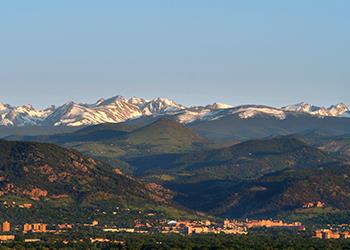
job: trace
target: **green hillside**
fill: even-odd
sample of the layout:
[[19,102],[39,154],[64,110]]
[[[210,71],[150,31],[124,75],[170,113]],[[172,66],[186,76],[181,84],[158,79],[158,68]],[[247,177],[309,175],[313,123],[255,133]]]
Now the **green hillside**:
[[241,119],[238,114],[226,116],[213,120],[199,120],[189,124],[187,126],[200,135],[214,141],[244,140],[261,139],[270,136],[281,136],[285,135],[307,133],[305,132],[315,131],[333,136],[350,133],[350,119],[337,117],[325,117],[321,118],[307,114],[299,113],[287,113],[286,118],[282,120],[266,115],[258,115],[249,119]]
[[131,159],[129,163],[136,167],[138,175],[155,175],[160,173],[172,175],[181,180],[193,182],[214,179],[218,180],[237,179],[253,179],[261,176],[265,174],[288,168],[306,167],[311,168],[319,167],[326,165],[336,164],[339,160],[335,157],[316,148],[312,147],[301,141],[294,138],[286,137],[281,137],[272,139],[247,141],[230,147],[211,150],[205,150],[188,154],[180,154],[176,155],[172,154],[159,156],[149,156]]
[[199,146],[207,141],[205,139],[197,135],[192,131],[181,124],[168,119],[160,119],[155,122],[133,131],[126,135],[124,139],[125,143],[137,147],[141,147],[148,151],[153,153],[168,152],[179,152],[192,149],[192,147]]
[[345,134],[338,136],[331,136],[325,133],[315,132],[312,132],[308,133],[292,135],[290,135],[296,138],[299,138],[303,140],[309,144],[319,148],[327,152],[331,152],[336,154],[341,157],[348,159],[350,159],[350,136],[349,134]]
[[193,131],[174,121],[162,118],[146,125],[135,124],[131,125],[125,123],[115,124],[102,124],[81,129],[73,133],[51,135],[45,136],[13,136],[5,138],[11,140],[42,142],[54,143],[69,148],[73,148],[87,155],[106,162],[111,165],[119,167],[130,173],[132,172],[132,166],[125,162],[126,158],[145,155],[153,155],[157,154],[185,152],[196,150],[205,147],[207,143],[206,139],[197,135]]
[[338,167],[319,169],[302,169],[286,170],[267,175],[255,181],[245,183],[236,187],[233,191],[219,206],[212,210],[213,214],[232,215],[241,217],[264,216],[274,216],[282,213],[286,211],[290,212],[304,210],[304,214],[315,212],[311,210],[302,209],[303,204],[310,202],[321,201],[325,203],[325,207],[320,211],[327,212],[331,208],[341,211],[346,211],[350,210],[350,166],[340,166]]
[[[28,220],[36,218],[44,220],[49,215],[50,221],[56,221],[61,218],[77,220],[87,218],[95,214],[96,209],[110,212],[117,211],[154,209],[164,214],[169,212],[181,213],[170,205],[172,193],[159,186],[146,185],[134,178],[124,175],[119,169],[115,169],[105,163],[86,157],[74,150],[65,149],[51,144],[23,142],[11,142],[0,140],[0,205],[0,217],[10,219],[14,221]],[[17,204],[24,203],[34,203],[34,208],[29,210],[18,208],[18,204],[10,208],[3,204],[13,204],[13,201]],[[26,214],[25,218],[20,217]]]
[[[322,200],[331,206],[340,209],[349,209],[349,205],[345,198],[350,187],[349,183],[338,181],[346,169],[341,167],[346,164],[343,160],[323,151],[313,147],[298,139],[289,136],[268,139],[248,141],[225,148],[195,152],[188,154],[172,154],[134,158],[128,162],[135,167],[138,175],[149,181],[157,181],[176,193],[175,200],[179,203],[191,209],[208,212],[219,216],[236,217],[257,217],[276,216],[281,213],[299,208],[306,202]],[[333,194],[341,183],[340,194]],[[321,186],[325,189],[320,191]]]

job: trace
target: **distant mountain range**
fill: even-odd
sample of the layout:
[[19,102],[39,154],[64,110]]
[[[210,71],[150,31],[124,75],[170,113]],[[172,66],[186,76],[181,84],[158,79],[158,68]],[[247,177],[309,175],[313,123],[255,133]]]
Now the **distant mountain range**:
[[8,104],[0,104],[0,125],[17,127],[24,126],[81,126],[94,125],[104,123],[116,123],[128,121],[137,118],[167,116],[180,123],[189,124],[198,121],[211,121],[237,115],[241,119],[248,119],[262,115],[270,117],[279,120],[284,120],[289,114],[306,114],[317,118],[332,117],[350,117],[350,112],[348,107],[343,103],[331,106],[327,108],[314,106],[306,103],[301,103],[280,108],[271,107],[262,105],[249,105],[235,106],[219,103],[203,106],[187,107],[165,98],[156,98],[152,100],[147,100],[135,97],[129,99],[122,96],[116,96],[108,99],[101,99],[92,104],[85,104],[70,102],[58,107],[52,106],[43,110],[39,110],[30,105],[26,105],[15,107]]

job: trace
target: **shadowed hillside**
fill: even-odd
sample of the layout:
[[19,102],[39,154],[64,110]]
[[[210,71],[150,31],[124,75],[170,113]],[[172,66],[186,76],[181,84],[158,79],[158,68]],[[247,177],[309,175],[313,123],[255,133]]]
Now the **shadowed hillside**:
[[[25,219],[36,218],[44,218],[56,208],[59,213],[50,215],[54,221],[60,217],[73,218],[77,220],[84,218],[98,209],[104,209],[108,211],[115,209],[154,209],[165,212],[170,208],[175,211],[170,205],[172,193],[156,185],[146,185],[134,178],[124,175],[121,171],[102,162],[86,157],[74,150],[69,150],[50,144],[23,142],[11,142],[0,140],[0,201],[26,203],[33,203],[35,207],[31,210],[31,215]],[[0,210],[4,217],[19,221],[26,210],[16,209],[7,209],[5,215],[2,206]],[[69,213],[74,210],[74,214]]]

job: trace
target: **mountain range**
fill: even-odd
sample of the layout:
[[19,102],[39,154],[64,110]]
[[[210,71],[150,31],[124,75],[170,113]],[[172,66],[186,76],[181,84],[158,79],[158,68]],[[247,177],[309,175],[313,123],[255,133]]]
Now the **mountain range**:
[[[7,180],[20,188],[3,196],[30,199],[17,191],[25,190],[25,195],[30,194],[34,187],[47,191],[49,195],[40,198],[40,202],[47,200],[54,205],[65,200],[52,200],[50,194],[56,195],[67,194],[65,187],[72,195],[70,201],[74,209],[80,209],[79,204],[84,204],[102,206],[100,201],[90,203],[90,193],[94,192],[95,184],[103,196],[113,197],[114,191],[110,187],[118,188],[125,203],[135,206],[127,197],[136,197],[149,207],[155,202],[148,198],[165,199],[168,203],[158,205],[164,207],[173,204],[180,207],[213,215],[235,218],[281,216],[286,213],[298,221],[301,216],[308,216],[319,222],[330,216],[338,221],[345,222],[349,217],[350,205],[348,201],[350,184],[348,179],[349,173],[348,135],[337,136],[313,131],[299,134],[290,134],[289,131],[296,128],[306,129],[318,122],[334,128],[339,133],[342,127],[349,128],[348,118],[326,117],[322,119],[306,113],[291,121],[293,114],[284,120],[261,116],[241,120],[236,113],[234,117],[204,122],[213,134],[231,128],[237,135],[243,131],[261,135],[268,131],[277,133],[262,139],[244,140],[218,143],[199,135],[193,128],[204,121],[197,121],[192,124],[182,124],[166,116],[147,119],[135,119],[131,122],[98,124],[81,128],[76,131],[37,136],[8,136],[6,140],[28,141],[26,142],[4,142],[0,146],[3,152],[0,158],[3,168],[2,176],[8,176]],[[77,164],[74,159],[83,159],[78,161],[89,169],[89,161],[95,161],[97,165],[91,166],[97,169],[96,175],[88,175],[83,171],[76,170]],[[304,203],[319,201],[327,203],[325,209],[316,211],[302,209]],[[50,183],[63,172],[72,174],[71,182],[65,183],[65,178]],[[161,189],[157,196],[148,191],[145,182]],[[33,176],[29,176],[30,172],[23,175],[24,167],[33,166]],[[122,189],[125,184],[141,194],[129,193],[128,188]],[[280,126],[286,121],[289,125],[289,130]],[[245,122],[237,131],[237,121]],[[116,173],[123,176],[119,181],[114,178]],[[281,127],[270,127],[272,120]],[[106,202],[113,207],[114,198]],[[283,136],[277,135],[282,131],[289,135]],[[67,149],[52,145],[47,143],[57,144]],[[162,190],[169,190],[164,197]],[[47,170],[46,164],[55,170]],[[76,191],[71,192],[69,188],[75,187]],[[106,183],[99,183],[101,178]],[[146,188],[145,196],[141,195]],[[253,124],[247,126],[247,121]],[[7,190],[4,184],[3,192]],[[223,128],[219,124],[226,124]],[[144,205],[139,204],[139,209]]]
[[242,105],[234,107],[230,105],[220,103],[216,103],[204,106],[187,107],[165,98],[156,98],[152,100],[146,100],[142,98],[133,97],[128,99],[122,96],[116,96],[108,99],[100,99],[96,102],[92,104],[86,104],[70,102],[58,107],[52,106],[45,109],[39,110],[30,105],[26,105],[15,107],[8,104],[0,104],[0,125],[7,126],[84,126],[105,123],[116,123],[128,121],[137,118],[167,116],[181,123],[188,124],[198,121],[209,121],[221,119],[228,116],[237,115],[241,119],[249,119],[261,115],[268,116],[278,120],[284,120],[290,114],[305,114],[320,118],[327,117],[350,117],[350,112],[348,107],[343,103],[331,106],[327,108],[314,106],[306,103],[300,103],[293,105],[278,108],[261,105]]
[[[204,106],[188,107],[164,98],[149,100],[134,97],[129,99],[119,96],[101,100],[93,104],[79,104],[71,102],[58,107],[36,110],[30,105],[15,107],[1,104],[0,111],[1,117],[0,136],[6,140],[0,140],[0,203],[11,201],[32,203],[39,208],[33,218],[40,218],[41,214],[58,219],[53,213],[58,208],[61,215],[68,218],[71,210],[81,220],[94,213],[98,207],[113,213],[116,206],[138,210],[153,209],[179,214],[181,209],[203,212],[210,215],[235,218],[294,216],[292,220],[315,221],[347,221],[350,216],[349,194],[350,190],[350,127],[349,110],[345,104],[339,104],[324,108],[303,103],[277,108],[260,105],[233,106],[217,103]],[[303,203],[323,201],[327,207],[318,210],[304,209]],[[21,218],[26,210],[15,210],[8,216]]]

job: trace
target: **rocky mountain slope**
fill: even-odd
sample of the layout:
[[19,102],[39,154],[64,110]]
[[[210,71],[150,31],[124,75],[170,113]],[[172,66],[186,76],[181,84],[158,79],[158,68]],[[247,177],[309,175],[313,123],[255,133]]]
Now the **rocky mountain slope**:
[[[76,212],[77,219],[84,217],[84,213],[91,214],[95,208],[111,211],[118,209],[157,209],[165,211],[171,201],[172,193],[157,185],[147,185],[136,179],[123,174],[117,166],[112,167],[104,163],[83,155],[74,150],[65,149],[52,144],[24,142],[11,142],[0,140],[0,200],[6,204],[27,203],[34,204],[31,212],[39,218],[43,218],[55,208],[65,212],[50,215],[52,220],[64,216],[69,217],[69,210]],[[22,209],[8,209],[5,217],[11,216],[15,217],[26,211]],[[0,206],[0,213],[4,207]],[[24,218],[28,220],[30,216]]]
[[[306,203],[320,201],[325,204],[325,208],[339,209],[339,211],[349,211],[350,207],[350,201],[349,197],[350,187],[350,180],[349,178],[350,170],[349,166],[315,169],[306,169],[286,170],[267,175],[251,182],[243,183],[233,188],[228,196],[216,207],[212,211],[212,213],[228,216],[234,215],[244,217],[274,216],[287,211],[301,210]],[[327,211],[327,209],[319,209],[318,216]],[[304,209],[304,215],[311,211]]]

